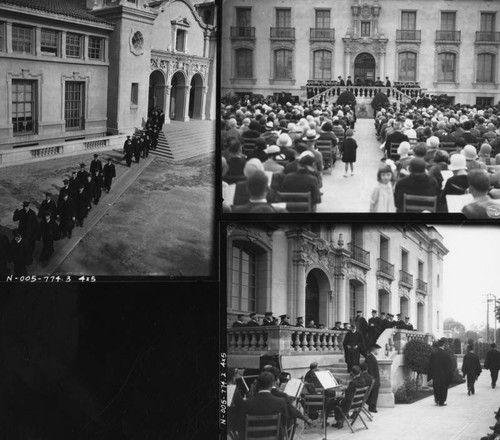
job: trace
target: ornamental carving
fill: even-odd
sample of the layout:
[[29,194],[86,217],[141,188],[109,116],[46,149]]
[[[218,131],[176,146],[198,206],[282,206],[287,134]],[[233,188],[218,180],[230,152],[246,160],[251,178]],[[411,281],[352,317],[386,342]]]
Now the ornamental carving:
[[391,291],[391,281],[383,277],[377,276],[376,283],[376,287],[377,291],[382,290],[384,290],[390,293]]
[[363,282],[364,283],[366,283],[366,270],[364,270],[355,265],[353,265],[349,263],[348,265],[347,263],[347,276],[352,279],[353,278]]
[[210,60],[192,56],[174,55],[165,54],[157,57],[151,58],[150,66],[152,70],[159,69],[164,70],[168,83],[170,83],[172,76],[178,71],[183,71],[189,83],[193,75],[197,73],[201,75],[204,81],[208,75],[209,71]]
[[398,294],[400,297],[404,297],[408,299],[410,298],[410,289],[404,286],[399,286]]
[[301,240],[299,249],[294,252],[294,262],[296,263],[308,265],[315,264],[319,265],[325,268],[331,273],[335,267],[335,256],[332,245],[326,241],[318,237],[314,239],[312,240],[303,239]]

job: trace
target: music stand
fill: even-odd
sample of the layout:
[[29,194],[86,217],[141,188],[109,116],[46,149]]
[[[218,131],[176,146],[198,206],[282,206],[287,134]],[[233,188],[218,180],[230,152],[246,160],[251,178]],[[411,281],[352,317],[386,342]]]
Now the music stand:
[[320,371],[316,371],[314,372],[323,389],[323,403],[324,425],[324,439],[322,440],[327,440],[327,423],[326,402],[326,393],[325,395],[326,390],[332,389],[341,388],[337,381],[333,375],[330,370],[322,370]]

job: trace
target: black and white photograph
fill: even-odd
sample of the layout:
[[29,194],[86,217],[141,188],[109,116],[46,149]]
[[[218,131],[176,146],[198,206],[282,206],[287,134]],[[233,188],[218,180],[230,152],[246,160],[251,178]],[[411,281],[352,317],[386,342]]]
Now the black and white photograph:
[[217,48],[216,6],[214,2],[119,0],[2,0],[0,4],[0,103],[0,275],[17,277],[51,275],[214,277],[215,167],[216,58]]
[[300,2],[227,0],[222,5],[221,42],[221,168],[224,212],[247,213],[315,212],[320,213],[455,213],[467,218],[498,219],[500,215],[500,138],[498,74],[500,38],[497,22],[498,1],[442,0],[437,1],[349,0]]
[[500,238],[499,227],[465,225],[301,223],[231,223],[226,225],[227,367],[228,440],[258,438],[257,432],[264,430],[279,439],[350,439],[354,434],[361,439],[495,439],[498,431],[498,396],[496,388],[500,356],[496,344],[500,334],[496,324],[500,316],[499,275],[496,269],[495,247],[485,246],[486,242],[497,243]]

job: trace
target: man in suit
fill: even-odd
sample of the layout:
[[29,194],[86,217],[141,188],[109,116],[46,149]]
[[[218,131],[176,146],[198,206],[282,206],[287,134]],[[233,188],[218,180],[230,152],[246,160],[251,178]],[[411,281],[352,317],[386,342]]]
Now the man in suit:
[[38,237],[42,240],[42,248],[40,256],[40,260],[43,264],[48,261],[54,252],[54,241],[59,240],[61,235],[60,234],[59,226],[56,222],[52,217],[52,215],[49,211],[45,211],[44,218],[40,224],[39,227]]
[[68,183],[69,195],[74,201],[78,192],[78,188],[79,186],[77,178],[77,173],[76,171],[72,171],[71,176]]
[[264,315],[264,320],[263,318],[262,326],[270,326],[275,325],[272,317],[273,313],[271,312],[266,312]]
[[45,198],[46,199],[41,202],[39,210],[37,216],[39,220],[43,220],[45,217],[45,213],[48,212],[50,213],[52,219],[55,219],[57,215],[57,206],[55,202],[56,201],[53,201],[50,193],[46,192],[45,194]]
[[341,86],[345,86],[345,82],[342,77],[343,76],[338,76],[339,85]]
[[71,199],[68,192],[66,191],[62,193],[62,199],[58,205],[58,212],[60,223],[59,225],[62,237],[72,238],[72,231],[75,225],[76,217],[76,209],[74,200]]
[[490,181],[487,172],[484,170],[471,170],[468,174],[469,190],[474,198],[473,202],[463,207],[462,212],[468,219],[500,219],[500,200],[492,199],[489,194],[490,188]]
[[392,86],[391,84],[391,80],[390,82],[389,77],[386,76],[386,82],[385,86],[387,87],[391,87]]
[[63,187],[61,188],[58,196],[57,205],[59,208],[59,205],[63,199],[64,194],[67,193],[69,194],[70,191],[69,186],[69,179],[64,179],[63,182]]
[[371,312],[372,316],[368,321],[368,343],[370,346],[374,344],[378,338],[381,332],[381,318],[377,316],[377,310],[372,310]]
[[13,231],[13,239],[10,244],[9,251],[9,261],[13,262],[14,267],[13,276],[27,276],[27,266],[33,263],[31,243],[24,239],[20,231],[17,229]]
[[314,320],[310,319],[312,320],[309,320],[307,325],[306,328],[311,328],[316,329],[317,327]]
[[232,327],[232,328],[245,327],[246,325],[243,321],[244,315],[242,314],[238,314],[237,316],[237,320],[233,322]]
[[353,82],[352,81],[351,76],[349,76],[347,77],[346,86],[353,86]]
[[473,351],[473,346],[468,344],[467,348],[467,352],[463,359],[462,370],[463,376],[467,378],[468,395],[475,395],[475,388],[474,386],[475,382],[481,373],[482,369],[479,358]]
[[366,358],[366,362],[368,369],[368,373],[373,377],[374,383],[371,391],[369,396],[367,400],[368,407],[370,412],[377,413],[377,409],[376,409],[379,391],[380,385],[380,376],[378,362],[376,357],[380,348],[381,348],[378,344],[374,344],[370,349],[370,351]]
[[399,329],[406,329],[406,325],[402,317],[401,313],[398,313],[396,316],[397,319],[396,324],[396,328]]
[[247,323],[246,326],[251,327],[260,326],[257,315],[255,312],[249,314],[250,319]]
[[279,325],[282,326],[291,326],[290,321],[289,323],[289,318],[287,314],[283,314],[278,317],[280,317],[280,321]]
[[414,327],[413,326],[410,322],[410,319],[407,315],[405,318],[405,327],[407,330],[414,331]]
[[19,231],[24,241],[30,244],[31,248],[31,251],[33,251],[35,246],[36,236],[38,229],[38,220],[35,212],[29,207],[31,202],[25,201],[22,204],[18,205],[13,215],[13,222],[19,221],[18,226]]
[[351,373],[353,366],[358,366],[360,361],[360,355],[362,347],[363,342],[363,338],[360,332],[357,330],[355,325],[351,325],[350,331],[347,332],[344,338],[343,342],[343,346],[344,350],[345,360],[347,364],[347,371]]
[[90,166],[90,172],[93,176],[95,173],[95,171],[98,171],[102,173],[103,169],[102,163],[98,158],[98,154],[94,154],[93,157],[95,158],[91,161]]
[[453,377],[453,364],[450,355],[444,351],[445,340],[443,338],[438,341],[438,346],[433,352],[430,357],[428,369],[428,381],[433,380],[433,388],[435,401],[438,406],[445,406],[448,392],[448,388],[452,381]]
[[134,146],[132,140],[130,139],[130,135],[127,135],[127,138],[125,142],[123,147],[124,153],[124,157],[126,161],[127,167],[130,167],[132,162],[132,156],[134,152]]
[[368,373],[368,367],[366,362],[361,362],[359,366],[361,371],[360,377],[365,381],[366,386],[371,386],[374,380],[372,376]]
[[78,186],[84,186],[86,185],[88,181],[88,176],[91,175],[87,172],[85,163],[81,162],[83,163],[80,163],[80,169],[77,173],[76,178],[76,182]]
[[344,324],[343,322],[343,326],[342,330],[346,332],[348,332],[349,331],[351,327],[350,324],[345,322]]
[[381,312],[380,320],[380,333],[382,333],[387,327],[388,329],[388,318],[385,312]]
[[491,380],[491,388],[495,388],[498,377],[498,373],[500,369],[500,352],[497,348],[496,344],[492,342],[490,350],[486,353],[486,356],[484,364],[484,368],[490,370]]
[[336,323],[335,321],[335,325],[331,330],[343,331],[341,330],[343,330],[342,325],[343,324],[339,321],[337,321]]
[[304,323],[304,319],[301,315],[300,317],[297,317],[295,327],[305,328]]
[[335,413],[335,418],[337,422],[331,426],[341,429],[343,426],[344,419],[342,413],[348,411],[351,405],[356,389],[361,388],[367,386],[364,379],[361,376],[361,371],[359,366],[353,366],[351,374],[352,379],[347,388],[345,392],[344,397],[330,399],[327,403],[327,413],[333,409]]
[[103,185],[103,189],[107,192],[105,193],[109,193],[110,189],[111,189],[112,181],[116,176],[116,171],[115,166],[111,161],[111,157],[107,157],[107,163],[104,165],[103,170],[103,176],[104,180]]
[[241,418],[239,425],[239,430],[241,438],[245,438],[245,420],[247,415],[256,415],[260,416],[280,414],[280,439],[286,438],[286,432],[288,416],[288,411],[287,404],[283,398],[277,397],[272,395],[271,391],[274,381],[274,377],[272,373],[265,371],[257,377],[257,394],[242,403]]
[[402,132],[403,127],[402,123],[398,121],[394,123],[393,127],[395,131],[388,135],[385,141],[384,148],[386,157],[396,161],[400,157],[393,155],[391,157],[391,143],[395,143],[399,144],[404,141],[409,142],[409,137]]

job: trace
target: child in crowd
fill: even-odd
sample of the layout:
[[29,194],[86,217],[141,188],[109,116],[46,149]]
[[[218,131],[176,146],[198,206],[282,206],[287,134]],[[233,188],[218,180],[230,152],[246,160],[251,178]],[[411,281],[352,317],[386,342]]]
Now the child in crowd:
[[351,172],[351,176],[355,175],[354,174],[353,169],[353,165],[356,160],[356,151],[358,147],[356,141],[352,138],[353,134],[353,130],[349,129],[345,132],[346,139],[342,143],[341,149],[342,151],[342,160],[345,164],[345,172],[344,177],[348,177],[348,168],[350,165]]
[[379,168],[377,175],[378,185],[374,190],[371,197],[370,206],[370,212],[380,212],[384,213],[391,212],[396,212],[393,189],[392,185],[393,173],[391,166],[388,163]]

